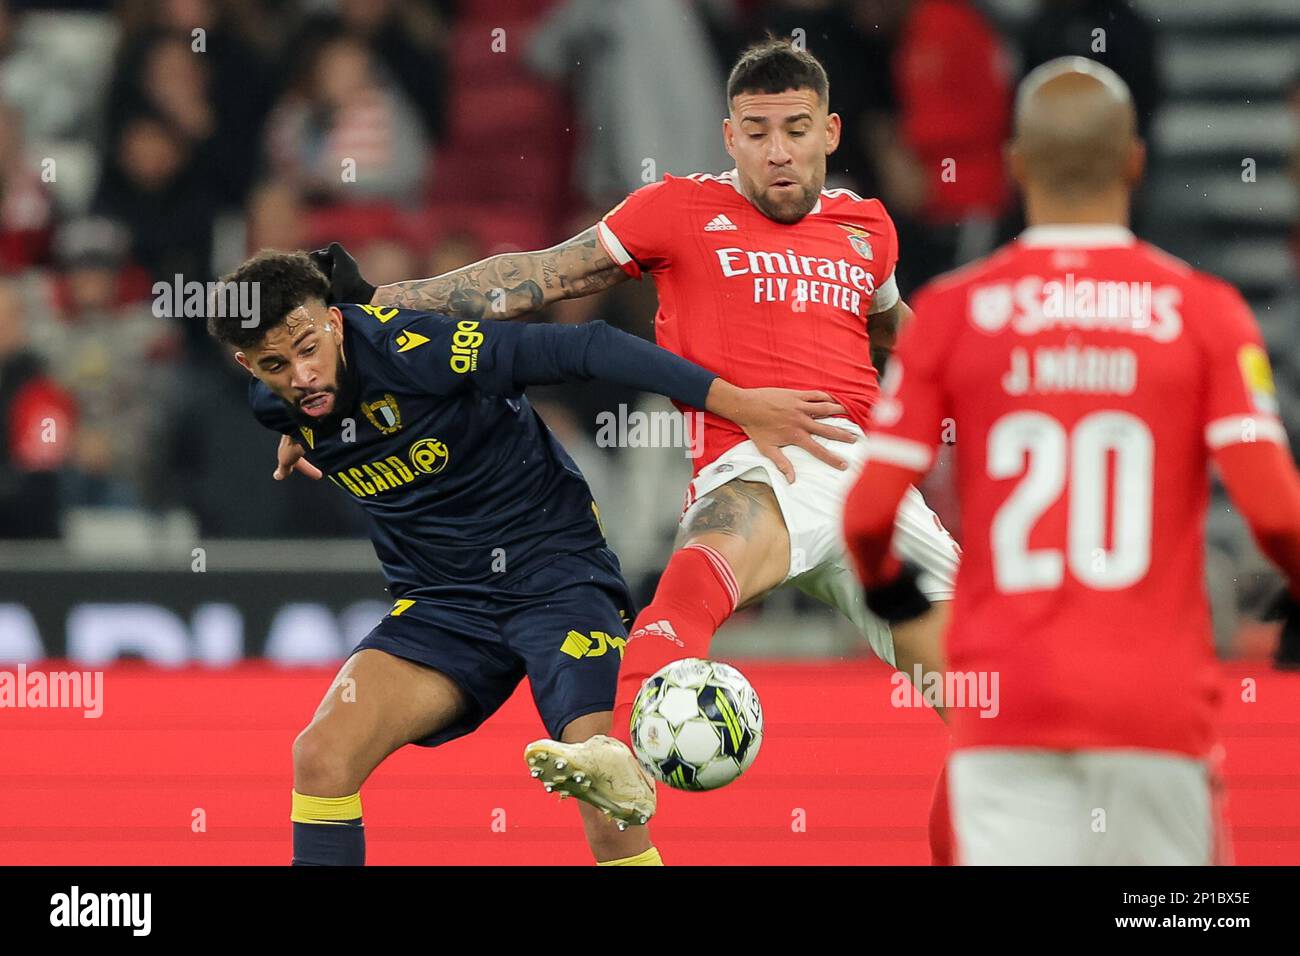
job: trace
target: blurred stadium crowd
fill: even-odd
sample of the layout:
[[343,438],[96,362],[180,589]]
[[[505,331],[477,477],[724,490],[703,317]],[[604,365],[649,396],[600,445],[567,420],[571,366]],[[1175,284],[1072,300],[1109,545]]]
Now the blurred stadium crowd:
[[[986,252],[1021,226],[1002,160],[1016,80],[1035,65],[1065,53],[1091,56],[1112,66],[1133,88],[1152,160],[1135,225],[1148,238],[1243,287],[1268,335],[1294,448],[1300,440],[1300,284],[1297,280],[1296,182],[1300,182],[1300,6],[1292,0],[669,0],[127,0],[114,4],[0,1],[0,539],[52,539],[77,534],[69,516],[106,509],[146,516],[175,515],[204,538],[357,536],[361,517],[333,489],[296,481],[292,494],[268,492],[275,440],[252,421],[244,402],[246,375],[205,339],[201,318],[163,318],[155,308],[154,282],[208,281],[260,248],[311,248],[337,238],[351,248],[374,283],[441,273],[498,251],[545,246],[584,229],[629,191],[664,174],[729,169],[719,134],[725,70],[740,48],[767,32],[794,37],[824,60],[846,137],[830,164],[830,184],[883,198],[901,232],[900,284],[905,295],[931,276]],[[596,415],[621,403],[659,408],[658,399],[577,386],[540,392],[534,400],[589,476],[624,561],[634,575],[663,561],[690,464],[680,452],[596,447]],[[1229,590],[1215,606],[1249,605],[1260,562],[1221,499],[1210,521],[1212,577]],[[557,305],[544,320],[575,323],[596,317],[650,337],[655,301],[651,283],[628,283],[598,297]],[[927,495],[960,538],[960,523],[945,500],[942,473]]]

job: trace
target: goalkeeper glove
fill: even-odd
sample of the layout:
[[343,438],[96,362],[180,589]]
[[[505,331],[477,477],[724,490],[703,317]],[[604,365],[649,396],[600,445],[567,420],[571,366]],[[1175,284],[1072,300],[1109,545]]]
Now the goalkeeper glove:
[[1275,665],[1280,668],[1291,669],[1300,668],[1300,604],[1285,587],[1274,597],[1262,616],[1265,621],[1279,620],[1283,621],[1279,643],[1275,657]]
[[920,567],[910,561],[905,560],[900,563],[899,572],[890,582],[864,590],[867,607],[876,615],[891,624],[906,622],[922,615],[931,608],[930,602],[918,587],[917,580],[921,572]]
[[328,248],[312,251],[309,256],[330,282],[329,304],[344,303],[369,304],[377,289],[361,276],[358,264],[348,251],[340,243],[332,242]]

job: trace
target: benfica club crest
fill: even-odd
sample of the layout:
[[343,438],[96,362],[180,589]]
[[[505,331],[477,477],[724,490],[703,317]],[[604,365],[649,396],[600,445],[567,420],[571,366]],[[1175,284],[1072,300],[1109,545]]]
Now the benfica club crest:
[[363,412],[372,425],[384,435],[392,434],[398,431],[401,427],[400,411],[393,395],[385,394],[381,399],[370,402],[362,402],[361,407]]
[[849,233],[848,240],[853,250],[869,262],[874,260],[873,250],[868,237],[871,233],[855,227],[846,226],[844,227]]

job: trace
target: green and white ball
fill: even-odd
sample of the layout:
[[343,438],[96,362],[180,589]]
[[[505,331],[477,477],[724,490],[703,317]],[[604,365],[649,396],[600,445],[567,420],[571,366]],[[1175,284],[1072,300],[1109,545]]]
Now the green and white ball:
[[665,666],[645,681],[634,703],[631,721],[631,738],[637,759],[655,779],[673,788],[694,791],[714,790],[732,782],[751,766],[759,751],[763,733],[762,709],[757,694],[746,678],[735,668],[727,664],[690,657]]

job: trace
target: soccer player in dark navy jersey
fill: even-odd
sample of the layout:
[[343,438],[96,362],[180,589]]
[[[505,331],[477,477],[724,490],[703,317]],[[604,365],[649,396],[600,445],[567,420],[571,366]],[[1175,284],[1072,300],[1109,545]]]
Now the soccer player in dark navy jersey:
[[[431,747],[471,732],[500,707],[527,675],[539,714],[550,736],[576,743],[607,732],[632,603],[585,479],[523,396],[526,386],[596,378],[654,392],[732,419],[764,448],[811,442],[809,434],[835,438],[838,430],[813,419],[843,412],[825,393],[737,388],[698,366],[607,325],[557,326],[480,321],[371,305],[331,304],[330,282],[307,254],[263,252],[223,279],[226,283],[256,283],[260,307],[256,322],[213,314],[208,329],[251,374],[249,401],[256,418],[304,456],[297,469],[329,479],[363,509],[394,603],[392,609],[357,646],[294,746],[293,839],[296,865],[364,863],[360,786],[380,762],[407,742]],[[643,825],[621,829],[582,802],[583,827],[598,863],[654,865],[660,860]]]

